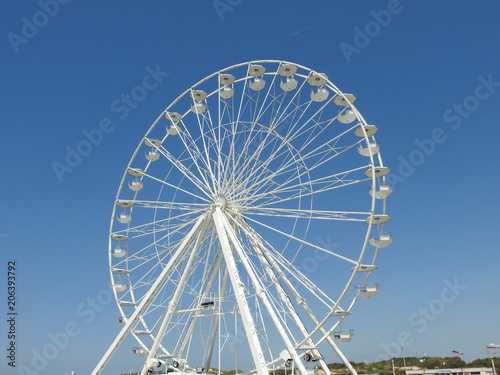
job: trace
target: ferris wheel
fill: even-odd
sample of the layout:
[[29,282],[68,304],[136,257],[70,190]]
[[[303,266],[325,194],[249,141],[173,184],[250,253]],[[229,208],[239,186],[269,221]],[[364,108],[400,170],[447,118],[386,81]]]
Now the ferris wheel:
[[117,194],[111,221],[109,243],[110,276],[123,327],[93,372],[100,374],[127,335],[137,340],[131,352],[140,358],[142,375],[164,366],[181,373],[212,372],[216,369],[230,369],[263,375],[275,370],[291,368],[305,375],[309,366],[316,365],[330,375],[325,359],[335,352],[352,373],[356,373],[338,346],[353,339],[353,331],[344,325],[358,297],[372,297],[378,293],[379,285],[368,282],[380,250],[391,243],[392,237],[384,228],[387,221],[386,200],[392,189],[384,180],[390,170],[383,165],[378,144],[374,137],[378,127],[368,124],[354,105],[355,96],[341,92],[324,74],[290,62],[267,60],[238,64],[211,74],[181,94],[157,118],[141,140],[124,172]]

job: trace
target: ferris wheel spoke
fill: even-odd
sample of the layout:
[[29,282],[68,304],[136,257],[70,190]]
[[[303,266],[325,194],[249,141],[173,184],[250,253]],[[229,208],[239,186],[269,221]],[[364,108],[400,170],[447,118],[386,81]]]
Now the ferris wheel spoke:
[[[233,177],[228,175],[227,170],[227,165],[230,161],[229,160],[231,154],[230,150],[228,154],[221,150],[217,150],[217,154],[216,158],[211,157],[211,162],[217,167],[218,173],[221,177],[219,178],[219,182],[217,183],[218,191],[223,191],[227,188],[228,180],[233,179]],[[223,142],[229,141],[229,137],[223,138]]]
[[[202,306],[203,303],[207,300],[209,292],[216,278],[218,272],[221,268],[223,258],[222,253],[218,252],[219,254],[217,262],[210,271],[208,280],[202,292],[198,301],[198,306]],[[197,322],[201,315],[195,315],[190,323],[189,328],[187,328],[187,333],[186,337],[189,337],[192,333]],[[183,340],[177,352],[178,357],[182,358],[183,354],[186,349],[188,342],[187,340]],[[226,283],[227,281],[227,275],[226,276]],[[220,297],[223,298],[224,294]],[[227,269],[225,273],[227,274]]]
[[341,294],[331,309],[331,312],[317,324],[317,326],[314,330],[310,332],[309,336],[304,339],[299,345],[302,345],[308,338],[313,336],[318,332],[323,332],[323,337],[316,342],[319,344],[326,340],[328,341],[331,339],[330,336],[339,325],[342,321],[344,317],[339,318],[339,320],[327,331],[324,330],[324,325],[329,321],[330,316],[334,315],[336,311],[339,307],[339,303],[342,301],[351,285],[357,272],[356,271],[360,264],[358,261],[358,266],[356,266]]
[[[217,138],[214,132],[214,126],[211,119],[210,110],[210,106],[205,101],[206,108],[207,108],[205,112],[201,114],[197,113],[197,120],[200,131],[200,135],[201,134],[206,136],[200,137],[203,149],[203,152],[206,169],[208,173],[213,191],[215,191],[218,189],[213,169],[216,164],[212,165],[210,161],[210,149],[207,143],[209,140],[214,142],[214,144],[217,144]],[[208,134],[212,134],[213,138],[208,138]]]
[[[247,224],[243,222],[241,225],[245,227],[245,231],[259,243],[259,248],[264,258],[272,267],[267,269],[270,272],[276,271],[277,273],[276,277],[286,285],[292,292],[295,297],[297,302],[301,306],[307,311],[308,307],[305,303],[305,299],[296,289],[293,282],[286,275],[283,270],[286,270],[294,280],[304,287],[329,309],[336,304],[326,293],[319,288],[308,278],[303,274],[290,262],[279,253],[273,249],[271,245],[262,239],[255,230],[254,230]],[[307,331],[302,331],[305,338],[308,334]],[[284,297],[288,298],[287,293]]]
[[256,333],[256,327],[249,308],[245,291],[232,252],[232,248],[229,242],[227,230],[224,226],[223,219],[223,215],[218,208],[216,209],[213,215],[214,224],[217,230],[218,236],[220,240],[226,264],[229,269],[229,274],[231,281],[231,283],[235,291],[235,296],[237,299],[250,348],[253,360],[258,364],[262,364],[261,366],[257,365],[257,371],[259,375],[268,375],[268,370],[264,364],[264,355]]
[[[210,333],[210,337],[208,343],[208,348],[206,357],[205,362],[205,368],[211,368],[212,357],[220,324],[220,320],[222,313],[222,301],[226,294],[227,286],[229,278],[229,269],[225,266],[221,287],[221,293],[219,298],[214,304],[214,311],[217,311],[217,316],[215,320],[214,318],[214,323]],[[224,256],[220,252],[220,260],[222,261]]]
[[[268,86],[268,88],[260,106],[260,109],[257,113],[257,105],[255,106],[255,110],[250,118],[250,122],[251,124],[249,132],[243,147],[243,149],[234,167],[235,170],[240,168],[240,164],[241,156],[246,154],[250,146],[255,139],[256,135],[254,131],[258,123],[259,118],[265,113],[266,105],[267,101],[271,97],[270,93],[274,83],[276,76],[273,76],[272,82]],[[244,90],[244,95],[248,95],[249,100],[250,99],[249,103],[255,102],[256,105],[259,100],[261,91],[259,90],[253,97],[251,91],[250,93],[251,88],[247,86],[245,92]],[[271,98],[271,103],[267,104],[268,107],[274,101]],[[260,132],[257,130],[257,134]]]
[[[131,272],[138,271],[145,268],[145,270],[141,278],[137,280],[134,284],[134,288],[142,287],[152,284],[152,278],[154,278],[155,273],[161,270],[161,265],[168,263],[164,260],[166,260],[173,255],[173,250],[169,249],[165,249],[165,251],[160,254],[156,253],[144,255],[135,255],[128,258],[127,261],[129,264],[135,262],[139,263],[128,268],[129,273]],[[157,261],[152,265],[148,264],[153,261]],[[174,246],[179,244],[180,243],[172,244]],[[144,250],[150,250],[149,248]]]
[[241,123],[241,119],[245,112],[245,105],[244,99],[246,98],[246,94],[248,87],[248,80],[245,79],[243,82],[242,95],[238,107],[237,114],[235,118],[231,123],[232,131],[232,138],[230,144],[230,148],[229,153],[231,156],[228,160],[228,164],[226,167],[227,170],[231,170],[234,172],[236,169],[237,162],[236,161],[235,146],[236,148],[236,138],[238,134],[237,127]]
[[[269,82],[268,87],[266,94],[260,106],[259,112],[253,121],[258,122],[272,105],[279,102],[279,97],[284,98],[286,92],[281,92],[278,94],[274,91],[275,87],[275,81],[278,79],[276,75],[273,75],[271,82]],[[266,77],[269,77],[268,73]]]
[[[301,132],[299,131],[307,125],[307,119],[303,120],[307,113],[313,102],[312,100],[308,100],[307,102],[303,103],[299,102],[300,98],[299,94],[301,90],[297,90],[297,91],[289,102],[288,106],[284,109],[283,114],[287,113],[289,107],[294,107],[289,113],[293,114],[292,121],[290,121],[292,125],[287,129],[287,133],[285,134],[284,141],[276,151],[278,151],[282,147],[286,147],[286,144],[291,141],[291,137],[297,132]],[[301,88],[305,86],[306,82],[305,79],[302,83]],[[294,120],[295,114],[298,114],[298,118]]]
[[[279,124],[279,122],[276,122],[274,117],[270,119],[270,124],[269,128],[263,126],[259,124],[259,129],[254,132],[256,134],[252,134],[253,130],[257,127],[258,121],[258,117],[252,124],[252,130],[249,136],[246,144],[242,151],[242,154],[248,154],[249,147],[252,143],[257,142],[258,146],[253,155],[252,158],[246,161],[239,169],[245,170],[249,169],[251,163],[251,159],[258,159],[260,158],[262,150],[264,149],[267,144],[268,139]],[[264,115],[264,114],[269,108],[272,113],[274,111],[270,107],[276,102],[278,103],[278,111],[281,106],[281,102],[279,102],[278,98],[273,98],[270,104],[269,102],[268,108],[265,108],[259,117]],[[284,99],[286,95],[282,94],[282,102]],[[271,112],[271,117],[274,116]]]
[[[303,157],[303,161],[307,161],[312,158],[315,162],[311,167],[311,171],[322,165],[328,162],[350,150],[360,144],[361,140],[356,142],[345,146],[333,147],[325,148],[327,147],[321,147],[324,149],[320,154],[319,152],[315,154],[311,153]],[[324,154],[319,158],[317,157],[322,154]],[[320,160],[314,160],[313,158],[319,159]]]
[[253,286],[265,307],[281,337],[287,349],[298,368],[301,373],[305,375],[307,372],[294,347],[289,337],[285,332],[277,316],[273,307],[268,299],[264,289],[254,272],[246,255],[225,216],[221,213],[219,209],[216,209],[214,216],[214,222],[222,227],[218,231],[225,231],[231,241],[233,247],[248,275]]
[[[176,285],[176,292],[187,287],[185,280],[183,282],[184,275],[188,275],[192,273],[192,270],[190,266],[190,261],[191,263],[196,255],[192,253],[197,251],[195,247],[191,247],[176,264],[177,270],[176,272],[171,272],[166,281],[172,283]],[[151,303],[147,311],[143,315],[145,316],[152,313],[156,310],[163,309],[163,301],[168,300],[172,302],[175,295],[172,298],[172,295],[161,295],[161,293],[157,293],[157,297]],[[156,325],[151,328],[154,330],[159,326],[159,322],[156,322]],[[156,338],[157,336],[161,342],[161,335],[157,333]],[[176,313],[178,312],[173,311],[172,314]],[[174,276],[177,275],[177,278]]]
[[[115,265],[117,269],[122,264],[126,265],[128,272],[138,271],[139,269],[147,267],[149,263],[156,260],[157,262],[151,268],[146,270],[143,275],[134,285],[131,289],[130,294],[135,289],[153,284],[151,281],[147,281],[147,277],[153,275],[157,271],[157,267],[170,258],[176,246],[181,243],[181,239],[175,242],[170,242],[168,247],[164,247],[164,252],[159,252],[158,250],[160,242],[167,236],[163,236],[142,249],[138,250],[132,255],[128,256],[124,261]],[[194,221],[184,225],[190,228],[196,223]],[[154,253],[147,254],[147,252],[154,247],[157,249]],[[136,266],[135,263],[139,263]]]
[[131,226],[114,232],[113,235],[124,235],[130,240],[136,239],[141,237],[153,235],[168,231],[168,234],[176,234],[194,223],[198,217],[206,211],[206,207],[198,210],[186,211],[170,217],[160,220],[156,220],[135,226]]
[[[255,125],[252,119],[250,122],[250,126],[246,125],[245,123],[238,120],[237,126],[241,126],[245,127],[244,130],[247,135],[244,140],[242,145],[241,152],[238,153],[238,157],[233,160],[232,167],[233,171],[240,169],[240,163],[246,152],[244,151],[249,149],[251,143],[250,138],[251,140],[252,132]],[[252,103],[253,99],[250,95],[248,96],[249,100],[248,103]],[[246,108],[246,110],[251,112],[251,108]],[[243,98],[248,94],[243,94],[242,98]],[[235,144],[235,148],[239,145]],[[245,108],[242,109],[245,110]],[[238,132],[235,133],[238,134]]]
[[[211,202],[207,198],[203,197],[192,192],[179,187],[168,182],[163,180],[161,180],[151,175],[146,173],[141,173],[143,172],[137,169],[131,168],[130,169],[130,170],[139,172],[140,173],[145,177],[154,181],[158,182],[166,187],[174,189],[175,191],[179,191],[189,195],[195,199],[202,200],[200,201]],[[202,191],[201,187],[202,186],[194,184]]]
[[[274,190],[266,190],[257,194],[252,195],[251,200],[247,200],[247,204],[251,202],[253,204],[262,198],[271,195],[278,198],[272,203],[280,203],[301,197],[309,196],[313,194],[317,194],[352,185],[368,181],[368,178],[358,179],[352,180],[347,178],[349,175],[361,170],[365,170],[369,165],[334,174],[329,176],[307,181],[307,183],[298,183],[294,185],[288,185],[298,179],[295,178],[291,181],[280,184],[276,183],[277,188]],[[283,198],[283,194],[288,194],[287,198]]]
[[[255,135],[250,134],[246,142],[239,155],[238,160],[236,164],[233,169],[234,170],[238,169],[239,170],[244,170],[248,169],[247,166],[240,166],[239,164],[239,160],[244,156],[248,155],[249,153],[248,151],[251,144],[257,139],[257,135],[262,133],[262,130]],[[233,135],[233,142],[231,145],[232,157],[227,161],[234,161],[235,157],[234,156],[234,152],[236,147],[235,142],[234,143],[235,137]],[[268,135],[269,137],[269,132],[265,132],[266,137],[263,142],[264,143],[266,142]],[[260,154],[257,149],[256,153],[260,156]],[[236,134],[236,129],[234,129],[234,134]],[[247,165],[251,162],[249,161],[245,164]],[[260,148],[260,143],[259,146]]]
[[[293,182],[300,179],[300,177],[310,173],[320,166],[343,153],[349,150],[352,146],[347,148],[346,148],[341,151],[337,151],[332,155],[327,158],[323,158],[323,160],[317,162],[313,165],[304,169],[304,171],[293,176],[293,179],[290,179],[280,185],[285,186],[289,183]],[[297,162],[295,159],[292,163],[292,158],[290,162],[289,160],[285,165],[280,168],[280,170],[271,175],[264,176],[260,179],[255,180],[259,181],[250,187],[255,190],[259,190],[262,185],[266,185],[270,179],[274,179],[281,174],[288,172],[288,168],[296,168]],[[362,167],[356,168],[349,171],[339,173],[348,173],[356,171],[365,168],[369,167],[371,165],[367,165]],[[305,163],[306,160],[303,158],[301,162]],[[316,181],[307,181],[312,184]]]
[[[258,147],[252,159],[257,159],[261,156],[261,152],[263,151],[267,144],[268,139],[274,131],[286,118],[281,120],[276,120],[276,117],[272,117],[269,128],[263,128],[262,132],[266,137],[260,142]],[[268,163],[276,158],[283,145],[287,144],[286,139],[283,139],[283,142],[279,143],[279,145],[276,150],[271,153],[271,155],[264,164],[264,167]],[[282,104],[285,99],[285,94],[282,94],[282,100],[280,103],[275,97],[275,101],[279,102],[278,108],[274,116],[278,115]],[[254,163],[254,169],[257,164],[258,163]],[[254,174],[250,171],[250,176]],[[300,121],[301,115],[297,121]],[[247,169],[245,166],[241,169]],[[273,116],[273,111],[270,115]],[[249,165],[250,161],[246,163]],[[288,106],[292,105],[290,103]],[[292,113],[296,112],[294,110]],[[285,115],[283,113],[281,116]],[[277,142],[273,142],[277,144]]]
[[[286,189],[287,195],[284,199],[281,190],[266,192],[245,200],[244,205],[253,205],[253,207],[263,207],[296,200],[328,191],[330,191],[359,183],[367,180],[360,180],[358,181],[345,182],[342,184],[330,186],[326,186],[320,189],[314,190],[309,187],[298,187],[294,189]],[[261,199],[265,197],[265,200]]]
[[[149,263],[155,260],[158,260],[158,255],[154,254],[146,253],[150,250],[149,246],[128,257],[122,261],[115,264],[115,269],[124,269],[128,271],[128,273],[133,272],[143,267],[149,267]],[[143,284],[143,279],[155,272],[156,263],[147,270],[144,275],[134,285],[139,285]],[[166,251],[166,256],[171,255],[171,251]],[[122,266],[127,268],[119,268]],[[144,252],[146,254],[140,254]]]
[[[299,115],[296,121],[291,121],[292,125],[289,130],[289,132],[293,131],[293,128],[295,125],[300,123],[304,115],[312,104],[312,100],[302,104],[299,102],[300,98],[300,92],[305,86],[307,82],[305,79],[301,84],[298,90],[294,91],[292,98],[291,97],[289,101],[280,113],[279,108],[276,113],[280,115],[278,119],[277,125],[285,120],[291,114],[295,115],[292,118],[298,113]],[[284,101],[286,96],[283,96],[283,101],[280,105],[280,109]],[[292,106],[292,110],[288,109]]]
[[[294,284],[293,280],[300,285],[309,293],[315,297],[315,299],[329,309],[337,303],[329,297],[322,289],[317,286],[291,262],[285,258],[275,250],[271,248],[264,248],[263,250],[268,259],[273,258],[276,264],[279,264],[282,268],[287,270],[287,274],[283,273],[279,278],[287,284]],[[297,301],[301,302],[304,298],[301,294],[297,292]]]
[[191,161],[198,171],[198,172],[203,179],[205,184],[209,185],[209,180],[207,180],[207,176],[209,176],[211,167],[207,159],[207,155],[205,150],[201,151],[195,139],[194,140],[189,131],[187,125],[182,122],[182,124],[186,130],[179,134],[181,141],[183,144],[187,153],[186,157],[183,155],[185,161]]
[[[334,125],[335,118],[329,118],[325,120],[320,119],[321,115],[326,104],[331,104],[328,102],[312,117],[308,121],[305,125],[310,125],[306,128],[304,125],[301,130],[302,131],[296,133],[294,137],[300,137],[307,133],[308,137],[307,142],[304,142],[298,152],[302,153],[304,151],[316,141],[320,139],[319,137],[331,126]],[[329,139],[326,143],[322,139],[320,143],[327,147],[333,143],[337,143],[339,139],[348,134],[359,125],[357,124],[352,127],[340,133],[336,136]],[[311,151],[307,154],[305,154],[306,157],[313,153]],[[330,100],[333,101],[334,97]]]
[[191,267],[200,248],[201,239],[203,238],[207,229],[208,219],[204,219],[203,225],[196,238],[192,248],[190,249],[191,253],[184,268],[182,275],[178,283],[174,293],[169,303],[162,322],[147,358],[140,375],[145,375],[148,371],[148,366],[146,365],[150,359],[156,356],[157,351],[170,321],[172,317],[172,313],[176,308],[181,294],[184,289],[187,278],[192,271]]
[[293,293],[300,306],[307,306],[305,303],[305,298],[302,297],[295,287],[293,282],[289,280],[284,271],[285,270],[295,277],[293,278],[309,289],[319,291],[329,302],[327,303],[323,301],[324,304],[329,306],[335,303],[329,297],[318,288],[288,260],[283,255],[278,252],[253,229],[245,222],[240,223],[251,236],[258,242],[262,255],[265,259],[272,267],[269,271],[274,270],[281,281],[283,281],[288,289]]
[[169,202],[153,201],[137,200],[133,200],[129,201],[134,205],[134,208],[162,209],[172,210],[187,211],[191,212],[196,211],[201,211],[206,210],[206,204],[193,203],[181,202]]
[[[161,261],[151,267],[145,270],[142,277],[138,280],[131,286],[130,293],[132,293],[136,290],[147,287],[152,287],[156,280],[158,274],[161,273],[163,269],[160,265],[162,265]],[[173,266],[176,266],[182,263],[185,259],[186,255],[184,253],[182,256],[174,261]],[[164,259],[171,258],[175,254],[174,251],[171,251],[165,254],[161,260],[166,260]],[[174,270],[170,270],[165,276],[165,280],[167,281],[171,280]],[[128,272],[132,272],[137,270],[141,267],[145,267],[147,265],[145,262],[140,264],[140,266],[132,269]],[[152,300],[150,306],[146,309],[149,309],[152,307],[156,307]],[[143,313],[147,316],[148,310]],[[152,260],[155,258],[148,260],[148,262]],[[169,262],[163,263],[163,264],[167,264]]]
[[325,249],[321,247],[296,237],[265,224],[254,219],[248,216],[244,216],[246,219],[251,221],[286,237],[313,248],[321,251],[348,262],[357,266],[358,262],[331,251]]
[[[116,263],[114,269],[123,269],[130,273],[146,268],[143,276],[134,283],[134,287],[139,287],[149,284],[145,281],[147,277],[154,274],[159,266],[164,261],[172,255],[173,249],[180,241],[176,243],[171,243],[172,247],[165,247],[163,252],[156,251],[153,253],[149,253],[154,246],[148,246],[136,252],[120,262]],[[150,268],[148,263],[156,261]]]
[[[292,284],[284,274],[276,263],[272,262],[272,258],[268,260],[267,252],[270,251],[266,249],[261,237],[256,234],[246,222],[239,223],[250,238],[253,245],[257,252],[259,259],[263,265],[275,288],[279,297],[286,307],[293,320],[301,332],[304,337],[309,335],[308,331],[291,301],[288,295],[280,283],[280,279],[284,282],[287,287],[291,288],[292,292],[295,296],[299,304],[305,304],[305,299],[301,297]],[[322,356],[317,349],[317,346],[311,338],[306,342],[309,346],[316,349],[315,353],[318,358],[322,358]],[[323,359],[319,361],[325,374],[331,374]],[[306,304],[306,309],[308,308]]]
[[[261,164],[258,168],[254,169],[253,173],[249,174],[245,173],[247,171],[240,171],[239,176],[235,181],[233,185],[241,185],[242,187],[238,189],[236,197],[247,195],[249,191],[253,191],[252,195],[259,190],[262,185],[267,186],[270,184],[283,184],[283,182],[276,182],[280,177],[282,178],[292,173],[298,167],[297,160],[293,163],[289,162],[286,167],[281,167],[274,171],[274,170],[269,169],[269,163],[273,160],[269,159],[266,163]],[[256,174],[260,171],[260,175]]]
[[[299,166],[296,163],[295,165],[289,164],[293,168],[290,170],[282,170],[275,172],[265,173],[263,172],[267,172],[267,167],[266,169],[262,168],[262,172],[261,176],[257,176],[250,180],[242,184],[243,188],[239,193],[237,197],[246,196],[251,191],[255,194],[259,194],[263,190],[267,189],[271,186],[279,186],[287,183],[290,178],[296,179],[294,177],[290,177],[290,175],[293,171],[294,167],[295,169]],[[279,182],[279,178],[288,178],[283,182]]]
[[140,318],[142,313],[151,301],[151,299],[164,282],[166,277],[170,271],[177,259],[183,252],[184,248],[199,229],[199,227],[205,219],[205,217],[200,217],[199,221],[193,227],[189,235],[185,239],[185,240],[179,247],[174,255],[170,258],[169,262],[164,269],[153,285],[143,297],[141,302],[123,328],[92,373],[96,375],[101,372],[120,345],[125,337],[132,329]]
[[[270,158],[264,163],[260,163],[256,162],[259,155],[259,151],[258,149],[254,155],[250,156],[249,161],[248,168],[243,168],[239,175],[240,177],[234,182],[241,183],[245,190],[259,187],[261,185],[266,183],[271,176],[274,179],[280,176],[288,173],[296,167],[292,162],[286,167],[291,167],[289,171],[288,168],[281,168],[276,171],[270,170],[270,163],[276,161]],[[285,149],[282,154],[285,155],[287,151]],[[264,147],[264,142],[259,147]],[[254,164],[250,164],[251,161]]]
[[342,133],[326,142],[325,142],[302,156],[304,161],[319,159],[316,163],[319,165],[324,164],[325,161],[329,161],[345,152],[358,145],[364,140],[362,139],[356,140],[356,142],[350,141],[343,145],[338,145],[344,136],[353,134],[351,133],[357,126],[351,128],[346,130]]
[[207,180],[205,174],[200,167],[199,163],[197,162],[198,158],[193,155],[191,149],[187,145],[182,135],[180,135],[184,133],[180,133],[179,135],[185,146],[186,152],[187,150],[190,156],[191,157],[187,160],[192,161],[198,171],[200,176],[204,181],[202,181],[187,167],[177,158],[174,157],[163,145],[158,148],[159,152],[176,168],[196,186],[202,191],[208,191],[212,192]]
[[[352,131],[359,126],[359,123],[347,129],[333,137],[328,137],[326,141],[319,136],[332,124],[335,119],[326,120],[326,125],[321,126],[321,123],[316,121],[312,118],[299,128],[300,132],[293,133],[295,138],[303,135],[302,133],[308,131],[309,135],[309,139],[297,150],[297,153],[301,153],[307,149],[315,140],[319,140],[320,145],[302,156],[303,161],[315,158],[319,155],[332,152],[334,153],[334,157],[341,153],[337,150],[343,151],[346,147],[341,147],[335,146],[343,136],[352,134]],[[292,141],[292,138],[285,138],[286,144]],[[312,127],[308,127],[305,125],[309,125],[309,121],[314,122]],[[315,131],[316,127],[320,129],[318,132]],[[328,157],[327,160],[331,160],[332,157]],[[359,140],[354,144],[359,144]]]
[[[264,162],[264,166],[271,161],[276,159],[280,154],[280,152],[285,153],[287,147],[289,147],[291,139],[289,138],[298,124],[300,124],[304,115],[312,102],[312,101],[307,102],[309,103],[304,104],[305,108],[302,109],[301,106],[296,105],[298,106],[290,113],[294,115],[290,121],[292,125],[289,128],[287,133],[282,137],[281,142],[276,142],[277,147],[274,148],[267,161]],[[287,119],[287,116],[280,121],[281,122],[276,123],[276,128]],[[299,117],[296,119],[294,119],[295,113],[299,113]],[[268,134],[272,133],[270,131]]]
[[[214,185],[217,185],[217,191],[221,189],[223,181],[221,177],[223,173],[224,161],[227,160],[227,155],[225,155],[223,151],[223,146],[226,142],[230,140],[231,132],[226,129],[221,125],[219,119],[219,126],[214,126],[212,119],[212,115],[209,107],[207,106],[208,110],[207,115],[210,120],[210,124],[209,131],[212,136],[212,140],[214,144],[214,149],[216,157],[212,161],[214,166],[214,170],[217,170],[217,175],[213,174],[212,173]],[[220,111],[220,107],[218,110]]]
[[[189,154],[195,163],[198,170],[201,175],[206,178],[205,174],[206,175],[212,175],[212,168],[208,159],[209,155],[207,151],[206,143],[204,138],[202,136],[201,140],[203,152],[199,147],[197,142],[190,132],[190,127],[181,120],[182,125],[184,130],[179,134],[184,145]],[[203,132],[204,125],[207,119],[204,114],[196,113],[196,121],[200,130],[201,134],[205,134]],[[202,170],[199,163],[197,163],[197,160],[201,160],[205,170]],[[211,119],[208,119],[209,124],[211,124]],[[210,183],[206,180],[204,180],[206,184]],[[196,139],[199,140],[200,136]],[[205,106],[208,108],[208,105]]]
[[[281,166],[277,171],[272,171],[268,169],[268,165],[262,165],[253,171],[254,173],[247,178],[245,182],[241,181],[243,188],[239,192],[237,197],[245,195],[248,191],[253,191],[253,195],[269,186],[273,184],[280,185],[286,184],[296,179],[300,179],[300,175],[288,177],[288,179],[284,182],[276,182],[280,176],[284,176],[292,174],[294,169],[300,168],[298,161],[291,159],[295,162],[286,162],[286,166]],[[260,170],[260,176],[255,174]],[[243,173],[239,175],[243,177]]]
[[[332,220],[359,222],[365,222],[367,216],[371,214],[370,212],[357,212],[335,211],[300,209],[273,208],[271,207],[253,207],[243,207],[246,219],[248,215],[258,215],[272,217],[286,217],[300,219]],[[356,218],[357,215],[363,218]]]
[[[314,131],[314,124],[312,128],[310,123],[315,123],[315,118],[319,117],[324,110],[326,106],[332,104],[334,97],[333,95],[327,102],[323,102],[322,106],[318,109],[311,115],[303,123],[297,122],[295,123],[297,126],[290,129],[285,140],[287,142],[292,142],[296,139],[302,136],[307,132],[311,133],[311,127]],[[311,105],[312,105],[313,101],[311,100],[306,103],[307,105],[304,112],[304,114]],[[310,142],[306,141],[301,149],[297,150],[300,152],[306,147],[308,146]],[[333,122],[334,119],[330,119],[329,123]]]
[[[216,310],[218,314],[217,319],[215,319],[213,327],[211,331],[207,354],[205,364],[205,368],[210,368],[211,366],[213,351],[215,344],[217,336],[217,332],[219,328],[220,324],[220,318],[222,314],[222,306],[221,302],[224,298],[226,294],[227,286],[229,278],[229,269],[225,266],[224,274],[221,286],[221,292],[219,300],[217,302]],[[223,259],[223,255],[221,253],[221,260]]]

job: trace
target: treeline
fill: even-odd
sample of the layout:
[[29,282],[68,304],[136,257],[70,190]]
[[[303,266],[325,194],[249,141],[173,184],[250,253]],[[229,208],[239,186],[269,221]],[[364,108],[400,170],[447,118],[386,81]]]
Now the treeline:
[[[425,357],[423,360],[416,357],[407,357],[404,359],[399,357],[384,361],[371,363],[358,362],[350,362],[351,364],[359,374],[367,374],[392,375],[392,361],[394,361],[394,366],[396,375],[405,375],[405,362],[407,369],[417,367],[422,369],[449,368],[484,367],[491,367],[491,358],[477,359],[467,363],[458,357]],[[332,363],[327,365],[333,374],[349,374],[349,371],[343,363]],[[285,375],[285,370],[270,372],[271,375]],[[496,369],[500,369],[500,359],[494,359]],[[234,375],[236,371],[223,371],[222,375]],[[210,369],[211,374],[217,374],[217,369]],[[160,371],[156,371],[152,374],[165,374],[165,372]],[[139,373],[133,373],[130,375],[139,375]],[[289,369],[286,374],[290,374]]]
[[[427,357],[423,358],[411,357],[407,357],[404,359],[399,357],[384,361],[365,364],[364,362],[350,362],[357,372],[367,374],[392,375],[392,363],[394,360],[395,374],[400,375],[404,374],[405,364],[407,369],[417,367],[421,369],[452,368],[479,367],[491,367],[492,363],[490,358],[476,359],[468,363],[464,361],[459,357]],[[331,371],[339,374],[344,373],[349,373],[342,363],[332,363],[327,365]],[[500,359],[494,359],[495,367],[500,369]]]

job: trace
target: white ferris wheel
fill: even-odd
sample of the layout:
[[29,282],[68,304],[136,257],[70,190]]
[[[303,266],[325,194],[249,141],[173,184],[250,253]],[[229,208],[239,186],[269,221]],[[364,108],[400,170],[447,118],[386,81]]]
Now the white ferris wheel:
[[338,346],[352,339],[354,333],[343,323],[359,297],[372,297],[379,292],[378,284],[368,283],[380,249],[391,243],[393,237],[383,229],[387,221],[386,200],[392,188],[384,181],[389,169],[383,165],[378,144],[374,137],[378,127],[368,124],[354,105],[355,95],[342,93],[324,74],[290,62],[265,60],[238,64],[212,74],[188,89],[166,108],[147,131],[131,158],[119,186],[111,221],[109,244],[110,274],[123,328],[92,373],[100,374],[125,338],[130,335],[138,342],[131,352],[141,358],[141,375],[163,368],[181,373],[212,372],[216,369],[235,370],[266,375],[280,369],[292,369],[302,375],[314,364],[330,375],[325,359],[335,352],[352,373],[356,373]]

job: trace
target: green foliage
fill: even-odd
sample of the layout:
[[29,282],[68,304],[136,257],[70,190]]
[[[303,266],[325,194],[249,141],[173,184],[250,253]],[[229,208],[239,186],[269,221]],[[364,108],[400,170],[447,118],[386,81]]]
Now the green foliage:
[[384,364],[380,362],[376,362],[378,363],[372,363],[371,366],[376,369],[380,369],[380,370],[384,369]]
[[[481,367],[491,367],[491,361],[489,358],[483,359],[477,359],[468,364],[459,357],[426,357],[424,361],[420,363],[420,359],[416,357],[408,357],[403,360],[403,358],[393,358],[389,360],[365,364],[366,363],[360,363],[350,362],[358,373],[367,374],[392,375],[392,362],[394,362],[395,371],[396,375],[405,375],[405,361],[407,368],[417,367],[423,369],[448,368]],[[345,367],[342,363],[332,363],[327,365],[333,374],[347,374]],[[500,368],[500,358],[495,361],[495,367]]]
[[332,363],[327,365],[330,370],[343,369],[345,368],[345,365],[342,363]]
[[[491,358],[486,358],[484,359],[476,359],[469,364],[470,367],[492,367]],[[498,369],[500,366],[500,358],[496,358],[498,359],[494,359],[494,363],[496,368]]]
[[[416,367],[423,369],[446,368],[484,367],[491,367],[491,358],[477,359],[469,363],[464,362],[460,357],[427,357],[422,363],[417,357],[407,357],[403,362],[403,358],[395,358],[388,360],[377,362],[367,364],[363,362],[350,362],[357,372],[361,374],[393,375],[392,368],[392,361],[394,361],[395,371],[396,375],[405,375],[404,361],[407,368]],[[348,370],[343,363],[331,363],[327,365],[331,372],[336,375],[350,374]],[[222,371],[222,375],[232,375],[243,372],[240,370],[236,371]],[[285,375],[285,370],[272,371],[270,375]],[[497,369],[500,368],[500,359],[495,359],[495,365]],[[217,373],[217,369],[210,369],[213,374]],[[154,374],[164,374],[164,372],[156,372],[155,370]],[[131,375],[139,375],[139,373],[134,373]],[[290,374],[289,370],[287,373]]]

